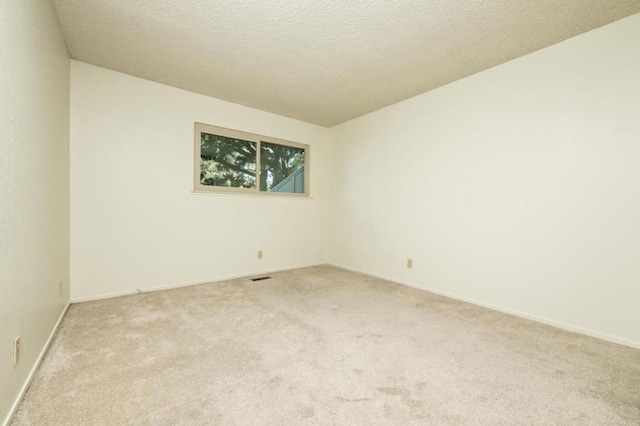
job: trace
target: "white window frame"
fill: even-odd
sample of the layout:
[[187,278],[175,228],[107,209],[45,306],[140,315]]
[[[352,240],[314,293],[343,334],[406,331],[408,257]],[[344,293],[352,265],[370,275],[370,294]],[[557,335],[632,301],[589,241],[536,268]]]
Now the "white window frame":
[[[305,144],[237,130],[195,122],[194,127],[194,193],[211,193],[238,194],[273,197],[298,197],[309,198],[309,176],[310,154],[310,146]],[[255,188],[229,187],[219,186],[203,185],[200,183],[201,135],[202,132],[257,143],[256,160],[256,184]],[[260,164],[261,142],[293,147],[305,150],[304,163],[304,193],[271,192],[265,191],[260,191],[260,179],[261,169]]]

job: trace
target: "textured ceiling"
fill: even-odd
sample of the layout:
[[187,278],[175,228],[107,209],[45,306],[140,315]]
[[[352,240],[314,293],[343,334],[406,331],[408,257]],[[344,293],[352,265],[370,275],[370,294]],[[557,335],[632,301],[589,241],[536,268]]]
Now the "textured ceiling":
[[72,58],[139,77],[271,112],[326,126],[331,126],[413,96],[640,11],[640,0],[361,0],[252,0],[54,0]]

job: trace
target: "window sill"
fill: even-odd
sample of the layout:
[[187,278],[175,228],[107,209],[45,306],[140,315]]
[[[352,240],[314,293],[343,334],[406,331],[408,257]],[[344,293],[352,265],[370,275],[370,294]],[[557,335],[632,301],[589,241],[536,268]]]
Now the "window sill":
[[247,194],[236,192],[226,192],[204,191],[192,190],[191,193],[195,195],[216,196],[230,197],[253,198],[267,198],[276,199],[280,198],[287,199],[291,199],[310,200],[315,198],[311,196],[303,194],[295,195],[297,194],[283,193],[276,194],[274,193],[259,193]]

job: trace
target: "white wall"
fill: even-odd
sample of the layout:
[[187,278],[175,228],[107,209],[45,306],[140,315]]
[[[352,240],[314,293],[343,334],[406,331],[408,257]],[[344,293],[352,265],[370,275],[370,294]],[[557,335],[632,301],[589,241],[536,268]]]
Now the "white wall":
[[[327,179],[326,164],[330,142],[329,129],[207,97],[78,62],[72,60],[71,95],[71,256],[72,299],[76,300],[143,289],[211,280],[261,271],[323,263],[328,260]],[[305,199],[193,194],[193,142],[194,122],[201,122],[294,141],[311,145],[310,178],[311,199]],[[264,259],[257,260],[256,250],[264,250]]]
[[[640,14],[623,20],[333,128],[337,148],[335,159],[332,261],[337,264],[498,307],[629,344],[640,344]],[[405,269],[406,258],[414,258],[414,270]]]
[[[3,1],[0,10],[0,275],[0,421],[6,419],[12,408],[69,298],[69,58],[53,8],[49,0]],[[21,356],[17,367],[13,366],[12,339],[21,335]],[[63,294],[59,292],[59,281],[63,281]]]

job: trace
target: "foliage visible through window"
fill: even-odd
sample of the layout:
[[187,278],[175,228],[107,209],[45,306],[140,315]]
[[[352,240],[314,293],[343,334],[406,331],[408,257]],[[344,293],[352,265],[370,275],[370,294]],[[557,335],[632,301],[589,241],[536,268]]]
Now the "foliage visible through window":
[[248,141],[201,132],[200,175],[201,185],[247,188],[254,188],[256,184],[256,157],[257,143]]
[[261,142],[261,149],[260,160],[261,164],[260,187],[260,191],[304,193],[304,171],[305,151],[304,149],[264,142]]
[[196,146],[197,154],[196,163],[199,163],[199,178],[196,182],[196,189],[206,189],[244,192],[245,191],[255,191],[275,193],[283,193],[306,194],[306,165],[308,149],[303,145],[215,127],[196,124]]

